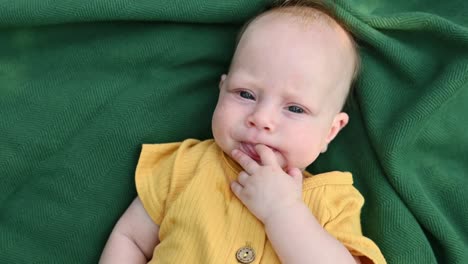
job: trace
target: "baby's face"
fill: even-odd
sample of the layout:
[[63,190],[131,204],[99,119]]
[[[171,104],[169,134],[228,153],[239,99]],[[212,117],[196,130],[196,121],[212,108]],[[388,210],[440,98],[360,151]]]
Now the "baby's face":
[[241,150],[254,159],[261,162],[253,147],[257,144],[264,144],[273,150],[281,167],[285,170],[294,167],[304,169],[315,160],[320,153],[347,123],[349,117],[340,111],[353,70],[353,65],[351,49],[346,49],[347,36],[320,23],[307,26],[286,15],[265,15],[257,20],[247,29],[238,45],[229,74],[221,76],[219,99],[213,116],[212,127],[215,140],[225,153],[231,156],[231,151],[236,148]]

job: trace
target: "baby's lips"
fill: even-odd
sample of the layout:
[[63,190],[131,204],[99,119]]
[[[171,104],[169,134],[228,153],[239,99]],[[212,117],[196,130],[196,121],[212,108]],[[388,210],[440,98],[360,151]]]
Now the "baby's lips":
[[261,160],[259,155],[255,149],[255,147],[253,144],[245,142],[242,142],[241,147],[241,151],[243,152],[251,158],[257,162]]
[[262,145],[268,148],[274,152],[280,152],[278,150],[270,146],[263,144],[256,144],[258,145]]

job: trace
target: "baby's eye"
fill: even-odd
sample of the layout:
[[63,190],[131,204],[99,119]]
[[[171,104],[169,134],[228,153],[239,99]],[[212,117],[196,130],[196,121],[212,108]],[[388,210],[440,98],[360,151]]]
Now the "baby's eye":
[[240,91],[239,95],[244,98],[247,99],[251,100],[255,100],[254,96],[250,93],[246,91]]
[[300,107],[296,106],[290,106],[289,105],[288,110],[295,113],[304,113],[304,109]]

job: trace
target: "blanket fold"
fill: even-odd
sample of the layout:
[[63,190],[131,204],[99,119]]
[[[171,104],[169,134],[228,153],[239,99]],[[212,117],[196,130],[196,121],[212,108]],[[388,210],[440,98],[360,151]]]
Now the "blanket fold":
[[[245,21],[269,5],[269,1],[188,1],[44,1],[0,1],[0,136],[0,263],[96,263],[113,226],[135,195],[133,176],[142,143],[179,141],[188,138],[210,139],[211,115],[215,105],[220,75],[227,71],[238,31]],[[329,3],[357,37],[362,57],[362,70],[349,105],[350,123],[330,146],[329,150],[308,169],[314,172],[334,170],[352,171],[357,186],[367,200],[362,212],[363,232],[378,244],[389,263],[468,263],[468,195],[468,117],[468,5],[466,0],[384,1],[337,0]]]
[[102,1],[84,0],[78,2],[68,1],[32,1],[28,0],[8,1],[3,0],[0,5],[2,8],[0,20],[0,27],[15,27],[38,26],[71,23],[115,21],[145,21],[150,22],[163,21],[179,23],[240,23],[253,15],[261,8],[265,7],[267,0],[250,1],[246,0],[234,1],[220,1],[214,0],[198,1],[176,0],[155,1],[147,0],[141,1],[117,0],[113,1],[107,0]]

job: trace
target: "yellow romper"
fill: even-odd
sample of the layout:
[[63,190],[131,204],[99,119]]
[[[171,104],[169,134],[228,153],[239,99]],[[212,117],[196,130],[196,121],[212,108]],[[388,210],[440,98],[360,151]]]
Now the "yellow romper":
[[[212,140],[201,141],[189,139],[182,142],[162,144],[144,144],[136,172],[136,185],[138,194],[148,214],[160,228],[159,235],[160,243],[154,250],[152,263],[165,264],[183,263],[224,264],[250,263],[259,264],[274,264],[280,262],[266,235],[263,224],[254,216],[230,190],[230,182],[236,179],[241,167],[227,156]],[[352,177],[350,173],[332,172],[313,176],[305,171],[305,179],[303,185],[303,199],[322,226],[337,239],[355,256],[362,256],[363,263],[386,263],[376,244],[362,235],[360,221],[360,211],[364,201],[363,197],[352,185]]]

